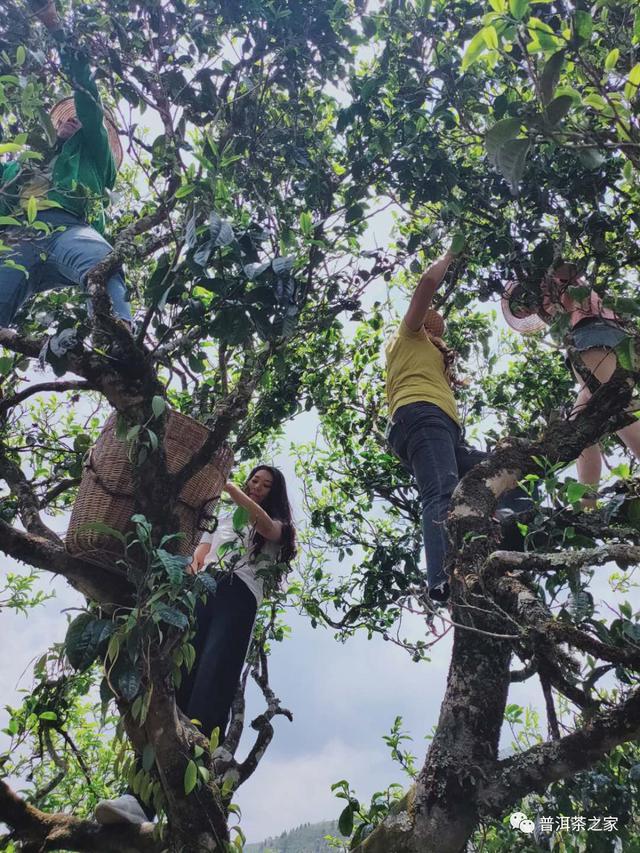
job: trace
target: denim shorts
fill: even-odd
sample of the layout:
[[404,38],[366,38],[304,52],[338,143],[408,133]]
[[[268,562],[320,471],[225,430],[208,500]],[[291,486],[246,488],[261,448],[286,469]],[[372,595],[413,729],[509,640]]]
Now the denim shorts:
[[574,327],[569,337],[573,347],[580,352],[596,348],[613,349],[627,337],[625,330],[617,323],[600,318],[584,319]]

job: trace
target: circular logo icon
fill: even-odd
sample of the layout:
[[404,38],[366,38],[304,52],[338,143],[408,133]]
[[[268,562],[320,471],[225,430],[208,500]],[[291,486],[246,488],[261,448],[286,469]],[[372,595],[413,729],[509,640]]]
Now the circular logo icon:
[[509,820],[511,827],[516,828],[520,828],[522,822],[527,820],[527,816],[521,812],[512,813]]
[[520,831],[524,833],[529,834],[533,833],[535,828],[535,823],[531,820],[526,818],[520,822],[519,827]]

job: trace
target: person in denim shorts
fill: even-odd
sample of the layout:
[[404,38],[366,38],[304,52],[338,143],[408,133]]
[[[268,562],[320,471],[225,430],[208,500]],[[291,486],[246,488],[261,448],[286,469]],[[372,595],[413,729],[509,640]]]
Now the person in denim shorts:
[[[87,273],[113,250],[102,234],[107,191],[113,188],[123,154],[113,116],[104,109],[86,57],[76,49],[68,46],[54,7],[49,5],[47,12],[39,15],[60,45],[61,67],[72,82],[74,95],[59,102],[51,110],[51,121],[57,135],[54,158],[44,169],[14,160],[0,164],[0,214],[5,218],[0,230],[0,327],[10,326],[21,306],[35,294],[49,289],[70,286],[84,286]],[[131,317],[122,270],[117,270],[108,278],[107,289],[116,315],[130,324]]]
[[[584,368],[601,383],[608,382],[618,365],[615,350],[628,336],[615,312],[604,306],[601,298],[580,276],[576,265],[559,260],[540,283],[540,295],[537,299],[520,284],[508,285],[502,300],[503,315],[511,327],[524,334],[538,331],[548,325],[554,330],[568,328],[563,340],[569,349],[567,364],[579,384],[579,390],[570,416],[574,416],[585,407],[592,394],[574,362],[577,353]],[[585,449],[576,461],[578,480],[591,488],[583,502],[585,506],[594,506],[602,468],[602,455],[599,444],[595,444]],[[640,458],[640,422],[636,422],[618,431],[618,435],[636,458]],[[589,291],[583,298],[580,291]]]

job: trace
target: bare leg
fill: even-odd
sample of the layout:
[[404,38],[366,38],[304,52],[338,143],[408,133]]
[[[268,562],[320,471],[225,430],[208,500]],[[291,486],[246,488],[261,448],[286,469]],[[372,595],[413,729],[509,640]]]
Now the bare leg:
[[[602,456],[598,445],[593,445],[583,450],[576,463],[579,482],[591,486],[596,490],[600,480],[602,465]],[[611,350],[591,349],[581,353],[582,360],[591,373],[602,383],[609,380],[616,368],[617,362],[615,355]],[[583,410],[592,395],[579,374],[574,368],[574,374],[581,386],[575,402],[571,417],[573,417]],[[640,423],[624,429],[632,429],[639,428],[632,438],[637,442],[640,453]],[[585,498],[582,503],[584,507],[595,507],[595,498]]]
[[619,436],[626,446],[637,459],[640,459],[640,421],[636,421],[636,422],[618,431],[617,434]]

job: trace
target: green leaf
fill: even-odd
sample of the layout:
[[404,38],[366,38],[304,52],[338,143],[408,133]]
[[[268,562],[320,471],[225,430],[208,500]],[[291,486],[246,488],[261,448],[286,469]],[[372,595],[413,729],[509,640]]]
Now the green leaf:
[[487,44],[484,37],[483,31],[481,30],[470,41],[461,62],[461,72],[464,73],[487,49]]
[[189,626],[189,621],[185,614],[175,608],[165,604],[160,604],[155,609],[155,614],[161,621],[185,631]]
[[619,605],[619,609],[623,616],[627,619],[631,619],[633,616],[633,610],[631,605],[627,600]]
[[185,795],[190,794],[196,786],[198,775],[197,764],[192,760],[190,760],[187,765],[184,776],[184,791]]
[[249,522],[249,513],[246,508],[239,506],[235,511],[232,518],[233,529],[237,533],[242,533],[248,524]]
[[495,163],[500,149],[507,141],[514,138],[519,134],[522,123],[521,119],[516,117],[512,117],[502,119],[495,124],[486,132],[485,139],[485,145],[489,158]]
[[522,20],[527,13],[529,9],[530,4],[529,0],[509,0],[509,9],[512,17],[519,21]]
[[616,47],[611,50],[607,55],[605,59],[604,66],[605,70],[609,71],[615,68],[620,56],[620,50]]
[[583,99],[583,103],[596,109],[600,111],[605,110],[610,108],[606,100],[600,95],[596,93],[591,93]]
[[532,40],[527,46],[527,51],[530,53],[541,51],[555,52],[563,47],[562,39],[556,36],[553,30],[547,23],[536,17],[531,16],[529,20],[527,29]]
[[449,250],[453,254],[457,256],[461,254],[464,250],[466,242],[465,235],[460,232],[456,232],[453,236]]
[[147,773],[151,770],[155,762],[155,751],[153,745],[148,743],[144,747],[142,755],[142,764],[143,768]]
[[570,610],[574,619],[578,622],[581,622],[592,615],[593,611],[593,600],[591,595],[583,590],[571,594],[570,603]]
[[573,99],[570,95],[564,94],[563,95],[559,95],[548,104],[545,111],[545,115],[551,125],[557,125],[569,112],[573,105]]
[[360,204],[354,204],[348,208],[345,215],[345,219],[346,223],[354,222],[362,219],[365,214],[365,208]]
[[629,100],[631,100],[636,97],[639,84],[640,86],[640,63],[636,63],[631,70],[628,77],[627,82],[624,88],[625,97]]
[[211,575],[206,572],[201,572],[197,574],[196,583],[197,587],[202,587],[202,589],[197,591],[201,593],[203,592],[209,595],[214,595],[217,591],[217,582]]
[[559,80],[565,57],[564,51],[560,50],[553,54],[546,62],[540,76],[540,86],[543,102],[546,106],[552,100],[554,92]]
[[483,37],[488,48],[492,50],[497,50],[499,46],[497,31],[493,25],[490,25],[483,28],[482,33]]
[[152,410],[155,418],[159,418],[164,412],[166,408],[166,401],[162,396],[156,395],[152,399]]
[[530,147],[530,143],[528,139],[514,139],[506,142],[498,152],[497,163],[498,168],[510,185],[513,192],[517,192],[518,186],[523,176],[526,164],[526,160]]
[[32,223],[36,220],[38,211],[38,204],[37,199],[34,195],[28,198],[26,211],[28,223]]
[[312,237],[313,233],[313,222],[311,214],[307,211],[303,211],[300,216],[300,227],[302,232],[304,236],[308,238]]
[[354,815],[352,806],[350,802],[342,812],[338,820],[338,829],[343,836],[350,837],[353,831]]
[[118,634],[114,633],[111,637],[108,644],[107,648],[106,657],[113,662],[115,662],[119,656],[120,646],[120,638]]
[[581,501],[584,496],[589,489],[586,485],[576,482],[570,482],[566,489],[567,499],[571,504]]
[[212,731],[209,742],[209,750],[211,754],[218,748],[219,742],[220,733],[220,729],[217,725]]
[[158,450],[159,443],[157,435],[155,432],[148,428],[146,430],[147,437],[152,451]]
[[631,337],[627,337],[620,342],[615,348],[616,357],[620,366],[621,367],[626,370],[632,370],[634,369],[636,357],[634,341]]
[[26,50],[23,45],[19,45],[16,50],[16,63],[18,66],[22,66],[26,59]]
[[102,522],[96,522],[87,522],[81,525],[78,529],[79,532],[93,532],[98,533],[115,538],[124,544],[126,544],[126,537],[119,531]]
[[115,632],[115,625],[110,620],[98,619],[91,614],[82,613],[70,623],[65,639],[65,652],[71,666],[78,671],[83,671],[89,668],[96,658],[101,649],[106,645],[106,640]]
[[185,197],[189,195],[196,189],[195,185],[191,184],[185,184],[180,186],[175,193],[175,197],[179,199]]
[[139,692],[141,684],[139,673],[132,662],[126,654],[120,654],[111,672],[111,680],[118,694],[125,700],[130,702],[134,700]]
[[0,356],[0,375],[7,375],[11,370],[13,366],[13,357],[9,356]]
[[0,143],[0,155],[8,153],[15,153],[21,151],[24,146],[17,143]]
[[190,561],[189,557],[174,555],[162,548],[158,548],[155,553],[156,559],[164,569],[172,585],[176,586],[180,586],[185,578],[185,569]]
[[593,170],[600,168],[606,160],[605,156],[595,148],[588,148],[578,150],[578,156],[583,165],[587,168]]
[[39,718],[40,720],[56,722],[58,718],[56,713],[52,711],[46,711],[39,714]]
[[579,10],[575,12],[574,19],[574,29],[577,36],[580,40],[589,41],[593,32],[593,21],[591,13],[583,10]]
[[577,302],[581,302],[589,297],[591,291],[591,287],[582,285],[580,286],[571,286],[567,288],[567,293],[571,299]]

